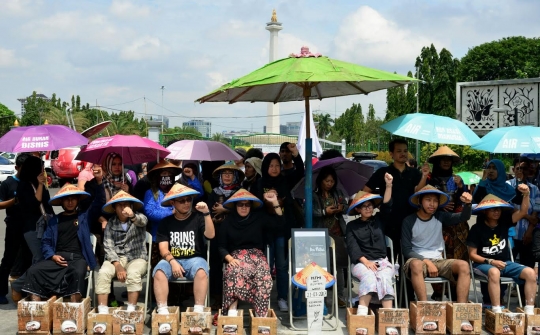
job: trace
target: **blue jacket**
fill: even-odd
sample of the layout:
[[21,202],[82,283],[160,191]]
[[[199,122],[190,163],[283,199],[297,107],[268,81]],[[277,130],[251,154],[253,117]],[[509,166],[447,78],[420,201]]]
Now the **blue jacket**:
[[[86,212],[79,214],[78,219],[78,236],[82,250],[82,254],[90,268],[93,270],[96,265],[96,260],[90,239],[90,233],[89,224],[98,219],[101,214],[101,209],[105,202],[105,195],[103,186],[101,185],[98,189],[93,202]],[[46,230],[42,238],[41,248],[44,259],[49,259],[56,254],[56,248],[58,236],[58,217],[55,215],[49,222]]]
[[146,191],[143,202],[144,206],[143,211],[148,220],[150,224],[150,231],[153,237],[153,242],[156,242],[156,236],[159,224],[164,217],[171,216],[173,207],[171,206],[161,206],[161,203],[166,195],[160,190],[158,190],[158,199],[156,200],[153,193],[151,189]]

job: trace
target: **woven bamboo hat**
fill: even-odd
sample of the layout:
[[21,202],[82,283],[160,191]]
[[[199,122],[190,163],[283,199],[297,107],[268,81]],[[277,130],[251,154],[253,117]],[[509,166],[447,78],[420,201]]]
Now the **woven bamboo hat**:
[[63,199],[62,198],[75,195],[79,196],[79,201],[88,197],[90,194],[80,189],[75,185],[71,184],[65,184],[56,194],[56,195],[49,200],[49,204],[53,206],[61,206],[63,201]]
[[450,157],[452,160],[453,164],[461,163],[461,159],[457,153],[456,153],[447,146],[441,146],[429,157],[428,162],[433,164],[434,163],[440,158],[445,157]]
[[420,195],[429,194],[434,194],[439,195],[439,208],[443,207],[449,202],[450,198],[447,194],[441,191],[430,185],[426,185],[426,186],[422,188],[422,189],[415,193],[409,198],[409,202],[412,206],[417,208],[420,207],[419,201],[419,197]]
[[133,210],[136,211],[140,211],[143,207],[143,203],[138,199],[132,196],[128,193],[122,190],[117,193],[102,207],[102,211],[110,214],[115,213],[114,206],[112,206],[116,203],[121,202],[132,202],[133,204]]

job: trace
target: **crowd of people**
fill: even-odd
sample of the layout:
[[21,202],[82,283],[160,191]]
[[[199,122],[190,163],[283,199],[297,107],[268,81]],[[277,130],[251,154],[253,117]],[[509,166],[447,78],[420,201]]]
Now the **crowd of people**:
[[[4,256],[0,265],[0,304],[7,304],[8,278],[12,278],[12,299],[17,302],[26,295],[36,302],[54,295],[68,298],[73,303],[80,302],[86,290],[85,275],[99,264],[96,287],[98,313],[108,313],[108,307],[120,304],[111,288],[114,277],[127,285],[127,310],[135,310],[144,277],[150,265],[157,313],[168,314],[170,305],[178,305],[179,294],[168,283],[183,277],[193,282],[194,312],[203,312],[208,289],[211,293],[211,308],[236,316],[238,300],[250,302],[257,316],[266,317],[274,276],[276,283],[278,308],[285,313],[290,307],[287,302],[290,279],[287,244],[292,228],[304,228],[303,199],[295,199],[291,191],[304,176],[304,163],[295,144],[284,142],[277,153],[264,154],[259,149],[236,149],[243,159],[231,162],[210,162],[162,160],[145,164],[144,169],[124,166],[121,155],[111,152],[101,164],[88,164],[81,173],[77,185],[65,184],[52,198],[44,185],[43,162],[33,154],[19,154],[16,161],[17,174],[0,184],[0,209],[6,209],[6,240]],[[540,202],[536,162],[523,158],[516,159],[512,167],[515,177],[508,180],[503,162],[494,158],[486,163],[483,177],[474,190],[453,172],[461,158],[447,146],[441,146],[418,169],[410,159],[406,140],[395,139],[388,146],[393,163],[374,172],[363,188],[352,194],[345,194],[335,170],[331,165],[319,169],[313,189],[313,228],[326,228],[335,245],[336,287],[339,307],[345,307],[348,299],[344,292],[348,265],[352,263],[351,274],[360,280],[358,314],[367,314],[369,304],[377,303],[390,309],[398,294],[393,287],[397,269],[389,260],[386,242],[387,237],[393,241],[394,258],[402,254],[405,290],[419,301],[428,300],[425,278],[441,276],[451,281],[451,290],[445,294],[459,302],[467,302],[471,278],[469,259],[476,274],[486,276],[488,283],[481,287],[484,305],[498,313],[504,308],[499,280],[501,276],[514,278],[520,285],[526,313],[533,313],[536,290],[535,255],[540,255],[540,236],[536,204]],[[433,300],[442,300],[444,291],[441,285],[433,284]],[[328,150],[321,155],[320,160],[342,156],[337,150]],[[68,319],[62,326],[63,332],[75,331],[75,324]],[[39,321],[27,323],[27,330],[40,329]],[[461,325],[462,331],[472,331],[472,325],[466,320]],[[105,332],[106,324],[93,325],[95,332]],[[425,322],[424,330],[435,330],[438,324]],[[171,325],[160,324],[160,333],[170,332]],[[91,233],[98,238],[94,253],[90,240]],[[151,235],[152,253],[148,256],[147,233]],[[477,222],[469,229],[471,213],[477,214]],[[52,206],[61,206],[64,211],[55,215]],[[398,334],[395,328],[387,328],[387,334]],[[511,263],[510,252],[519,262]],[[266,245],[271,251],[267,260]]]

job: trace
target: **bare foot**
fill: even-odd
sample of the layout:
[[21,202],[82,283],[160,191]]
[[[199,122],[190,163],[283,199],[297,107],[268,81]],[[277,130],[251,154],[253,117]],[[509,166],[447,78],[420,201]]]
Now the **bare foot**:
[[540,331],[540,326],[533,326],[532,329],[534,331]]
[[135,327],[133,325],[129,324],[124,324],[123,326],[122,324],[121,331],[123,333],[134,333],[135,331]]
[[102,323],[99,323],[94,326],[93,331],[94,333],[98,333],[100,334],[105,333],[106,327],[106,325]]
[[461,324],[461,330],[464,331],[473,331],[474,329],[470,322],[468,321],[463,321]]
[[386,334],[389,335],[399,335],[397,328],[393,327],[387,327],[386,330]]
[[429,331],[433,331],[437,329],[437,324],[434,322],[424,322],[423,326],[423,330]]
[[368,333],[366,328],[356,328],[356,335],[367,335]]
[[503,328],[503,333],[507,333],[511,332],[511,330],[509,326],[507,325],[503,325],[502,330]]
[[202,334],[202,328],[200,327],[191,327],[189,330],[189,334]]
[[159,325],[158,332],[161,334],[165,334],[170,332],[171,330],[171,325],[168,323],[163,323]]
[[31,321],[26,323],[26,330],[28,331],[32,331],[39,330],[41,325],[40,326],[40,322],[36,321]]

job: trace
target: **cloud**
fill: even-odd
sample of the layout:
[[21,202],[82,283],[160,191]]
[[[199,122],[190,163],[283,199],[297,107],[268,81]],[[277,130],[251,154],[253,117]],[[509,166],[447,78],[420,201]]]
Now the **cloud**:
[[0,48],[0,68],[8,68],[23,67],[29,65],[28,61],[22,58],[16,56],[14,50],[11,50]]
[[170,48],[162,43],[162,42],[158,37],[144,36],[135,40],[128,45],[122,48],[120,52],[120,57],[122,60],[135,61],[158,59],[163,58],[169,54]]
[[131,19],[135,19],[144,18],[150,16],[151,12],[149,7],[144,6],[140,7],[135,5],[130,1],[126,1],[120,0],[122,1],[113,1],[110,7],[110,12],[114,15],[118,17]]
[[426,36],[416,34],[405,27],[400,26],[394,22],[387,19],[377,11],[370,7],[366,6],[362,6],[344,19],[335,38],[334,42],[338,59],[348,60],[355,63],[366,64],[381,64],[393,66],[411,66],[422,47],[434,43],[440,47],[443,44]]
[[207,85],[205,85],[208,90],[212,90],[217,88],[229,82],[228,78],[223,73],[219,72],[210,72],[206,73],[208,80],[208,81]]

